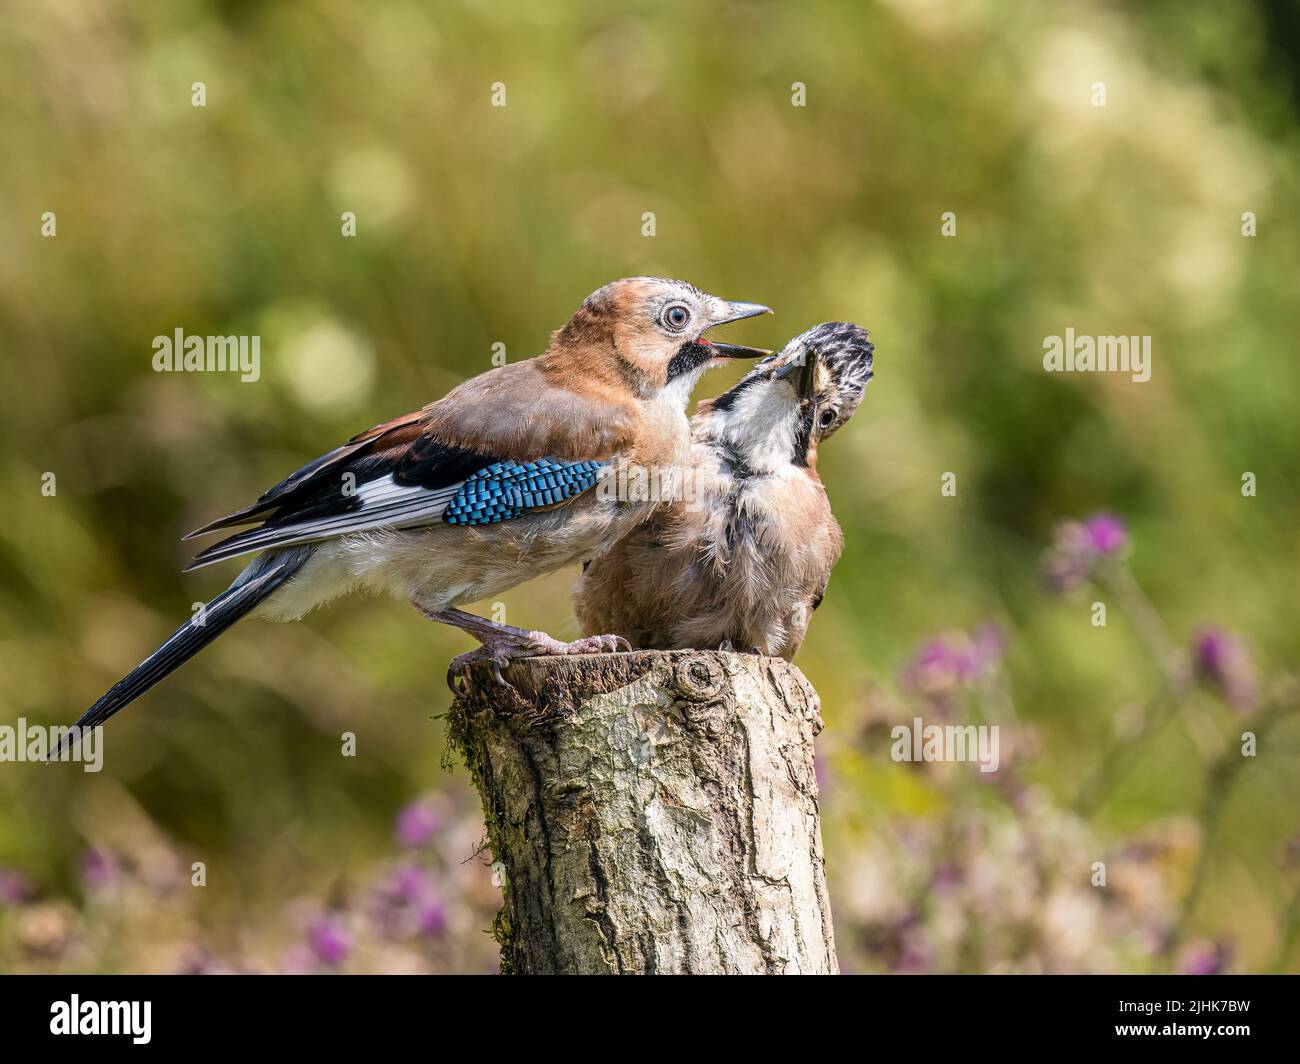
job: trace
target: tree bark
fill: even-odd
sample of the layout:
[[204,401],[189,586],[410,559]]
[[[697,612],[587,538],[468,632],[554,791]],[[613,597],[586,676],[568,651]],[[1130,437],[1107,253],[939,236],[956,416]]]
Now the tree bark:
[[812,739],[822,727],[817,694],[796,667],[778,659],[719,652],[676,651],[533,658],[516,663],[505,672],[513,688],[495,683],[486,667],[476,666],[449,712],[449,745],[462,755],[483,801],[489,844],[503,876],[504,904],[495,924],[504,973],[835,973],[837,969],[825,879]]

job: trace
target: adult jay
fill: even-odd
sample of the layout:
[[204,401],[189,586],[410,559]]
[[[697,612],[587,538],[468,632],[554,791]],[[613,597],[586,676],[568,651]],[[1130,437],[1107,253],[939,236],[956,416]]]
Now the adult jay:
[[254,524],[199,552],[189,569],[255,553],[235,581],[97,701],[77,722],[82,729],[102,724],[247,615],[286,622],[352,590],[381,591],[409,600],[427,617],[464,629],[483,645],[453,660],[448,679],[477,659],[490,659],[497,674],[513,657],[617,649],[625,641],[603,633],[565,645],[545,634],[498,624],[457,608],[599,552],[647,516],[656,502],[593,490],[618,465],[674,469],[690,458],[690,430],[684,407],[701,373],[728,358],[766,356],[766,351],[704,339],[711,327],[768,312],[768,307],[714,297],[683,281],[638,277],[612,282],[590,295],[539,356],[488,370],[420,410],[377,425],[302,467],[241,510],[208,523],[190,536]]

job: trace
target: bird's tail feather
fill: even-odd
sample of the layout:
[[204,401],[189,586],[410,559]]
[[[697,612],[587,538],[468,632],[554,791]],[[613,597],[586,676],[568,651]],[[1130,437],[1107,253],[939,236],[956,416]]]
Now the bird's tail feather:
[[[183,624],[165,642],[93,704],[76,723],[76,729],[87,730],[102,724],[191,658],[283,585],[309,558],[314,547],[307,545],[262,555],[248,565],[229,587],[207,604],[197,618]],[[73,729],[51,755],[51,760],[56,760],[81,732]]]

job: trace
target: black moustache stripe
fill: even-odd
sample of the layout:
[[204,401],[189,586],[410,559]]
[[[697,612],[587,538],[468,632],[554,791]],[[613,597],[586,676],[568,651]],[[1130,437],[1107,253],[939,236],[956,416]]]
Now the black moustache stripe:
[[670,361],[667,370],[667,381],[671,382],[679,376],[693,371],[713,359],[714,355],[707,347],[695,341],[691,341],[683,345]]

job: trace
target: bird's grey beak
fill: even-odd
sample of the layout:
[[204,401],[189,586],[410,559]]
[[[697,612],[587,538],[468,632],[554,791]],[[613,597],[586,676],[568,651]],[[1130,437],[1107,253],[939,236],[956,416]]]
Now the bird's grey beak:
[[814,393],[816,370],[818,355],[814,348],[806,348],[801,359],[795,358],[773,373],[773,380],[789,380],[798,370],[799,374],[796,383],[797,392],[802,399],[809,399]]
[[[710,321],[709,328],[764,314],[774,313],[770,308],[756,303],[734,302],[718,300],[716,304],[717,308]],[[771,354],[770,350],[721,342],[707,341],[701,338],[701,342],[716,350],[718,357],[735,358],[751,358],[764,357]]]
[[799,382],[799,395],[806,400],[812,398],[815,392],[815,381],[818,356],[816,349],[806,351],[803,369]]
[[760,315],[774,313],[771,309],[763,305],[753,303],[720,301],[719,312],[712,318],[711,325],[714,326],[728,323]]

